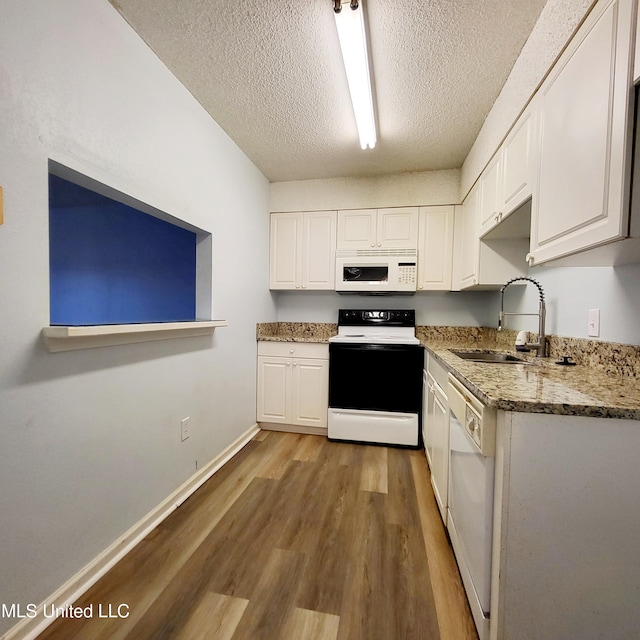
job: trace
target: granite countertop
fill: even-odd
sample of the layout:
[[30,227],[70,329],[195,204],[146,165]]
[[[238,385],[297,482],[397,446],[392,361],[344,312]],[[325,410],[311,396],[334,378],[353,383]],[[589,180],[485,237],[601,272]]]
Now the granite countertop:
[[[636,378],[604,372],[585,365],[567,366],[557,365],[558,357],[539,358],[499,347],[495,341],[453,342],[421,339],[421,343],[429,350],[444,367],[487,406],[506,411],[628,419],[640,420],[640,383]],[[514,354],[531,364],[501,364],[477,363],[465,360],[452,353],[451,349],[492,350]]]
[[[549,357],[541,358],[512,350],[516,332],[506,331],[498,334],[495,329],[478,327],[416,327],[416,334],[422,344],[442,365],[487,406],[506,411],[640,420],[640,347],[606,342],[549,336]],[[257,324],[257,340],[311,342],[327,343],[330,336],[337,334],[337,325],[329,323],[311,323],[282,322]],[[531,363],[526,365],[476,363],[458,358],[450,349],[489,350],[515,354]],[[562,355],[570,355],[577,366],[562,366],[555,364]]]
[[256,331],[256,339],[260,341],[301,342],[327,343],[329,338],[338,333],[338,329],[337,324],[329,323],[276,322],[274,323],[258,323]]

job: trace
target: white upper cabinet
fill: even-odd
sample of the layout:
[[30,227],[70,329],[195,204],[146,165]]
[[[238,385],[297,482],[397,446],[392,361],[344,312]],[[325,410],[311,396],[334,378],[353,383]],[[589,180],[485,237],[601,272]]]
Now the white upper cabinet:
[[317,212],[304,212],[303,219],[302,266],[302,288],[314,290],[333,290],[335,286],[335,260],[337,217],[337,211],[319,211]]
[[418,207],[406,207],[404,208],[394,208],[378,209],[377,216],[377,248],[394,249],[392,248],[416,250],[418,238]]
[[399,208],[346,210],[338,212],[337,249],[341,250],[401,249],[416,250],[418,239],[418,207],[402,207]]
[[366,249],[375,248],[377,241],[377,210],[365,209],[357,209],[359,210],[338,211],[337,249]]
[[538,92],[540,143],[539,173],[533,199],[531,239],[531,264],[539,264],[625,237],[628,232],[628,182],[630,173],[632,120],[631,62],[634,0],[599,0],[554,67]]
[[460,231],[461,238],[459,243],[460,255],[456,257],[460,264],[460,285],[462,289],[477,285],[479,268],[478,261],[480,243],[479,238],[479,227],[478,220],[480,200],[480,187],[478,183],[471,190],[463,203],[462,208]]
[[504,220],[527,200],[532,196],[537,154],[535,108],[531,104],[523,113],[510,132],[502,145],[484,171],[480,179],[481,186],[480,205],[480,237],[484,236]]
[[499,150],[484,171],[480,179],[480,203],[479,207],[480,225],[480,234],[481,236],[494,226],[499,223],[503,213],[502,208],[502,155],[501,150]]
[[336,211],[313,211],[312,212],[272,213],[270,221],[270,289],[319,290],[334,290],[335,283]]
[[459,276],[454,284],[461,289],[477,288],[482,289],[497,289],[512,278],[526,275],[527,267],[526,257],[529,247],[530,201],[521,206],[506,219],[481,238],[479,236],[480,195],[482,185],[479,181],[469,193],[462,206],[462,214],[456,221],[455,233],[457,237],[455,244],[455,254],[454,259],[458,262]]
[[270,215],[270,289],[292,289],[299,288],[301,281],[302,224],[302,214],[276,213]]
[[535,105],[531,104],[523,113],[512,129],[502,145],[502,180],[500,214],[500,221],[509,215],[532,196],[536,162],[538,155],[536,132],[537,123]]
[[452,264],[454,220],[454,206],[430,206],[428,207],[420,207],[419,212],[418,274],[417,290],[450,290],[452,283]]

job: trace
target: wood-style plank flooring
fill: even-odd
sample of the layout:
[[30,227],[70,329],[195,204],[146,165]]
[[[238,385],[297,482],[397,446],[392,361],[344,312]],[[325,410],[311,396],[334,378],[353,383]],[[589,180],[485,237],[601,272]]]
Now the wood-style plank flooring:
[[[209,639],[218,640],[478,640],[457,569],[431,489],[428,466],[423,451],[330,442],[325,437],[263,431],[91,588],[74,606],[94,606],[92,618],[59,618],[39,636],[39,640]],[[127,618],[99,618],[96,613],[98,606],[115,611],[122,602],[129,606]]]

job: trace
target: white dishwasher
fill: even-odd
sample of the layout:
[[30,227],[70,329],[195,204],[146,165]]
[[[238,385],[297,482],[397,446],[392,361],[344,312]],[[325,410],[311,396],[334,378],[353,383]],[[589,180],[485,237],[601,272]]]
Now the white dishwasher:
[[449,374],[448,394],[450,410],[450,447],[447,527],[480,640],[486,640],[489,635],[489,624],[491,585],[491,564],[495,454],[496,411],[486,407],[457,380]]

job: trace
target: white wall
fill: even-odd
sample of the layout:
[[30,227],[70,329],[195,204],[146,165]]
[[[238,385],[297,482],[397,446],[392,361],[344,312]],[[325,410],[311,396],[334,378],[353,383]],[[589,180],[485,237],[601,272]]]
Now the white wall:
[[[600,309],[600,340],[640,346],[640,265],[627,265],[615,267],[538,267],[530,270],[530,275],[539,281],[545,292],[547,311],[546,333],[562,336],[588,338],[588,309]],[[514,286],[505,290],[505,311],[536,312],[538,308],[538,294],[536,288],[529,284],[525,289]],[[537,320],[528,320],[524,318],[512,318],[507,321],[510,328],[521,328],[537,331]]]
[[321,322],[336,323],[339,308],[416,309],[416,321],[418,325],[475,326],[497,326],[499,307],[498,298],[496,292],[424,292],[413,295],[387,296],[342,295],[334,292],[275,292],[278,306],[278,322]]
[[[275,302],[268,291],[268,273],[251,265],[268,263],[268,182],[105,0],[4,0],[0,7],[0,185],[4,188],[5,222],[0,231],[0,603],[40,602],[181,484],[208,461],[255,423],[255,323],[276,320]],[[49,321],[47,159],[51,158],[213,234],[213,317],[228,319],[229,327],[217,329],[214,337],[184,339],[56,354],[46,353],[38,336]],[[180,418],[191,416],[192,438],[180,443]],[[17,621],[0,618],[0,632]],[[238,256],[252,256],[252,261],[238,260]]]
[[457,204],[459,200],[459,186],[460,172],[456,169],[430,172],[418,172],[366,178],[337,178],[271,183],[271,193],[270,212],[325,210],[363,208],[379,208],[399,206],[409,206]]

